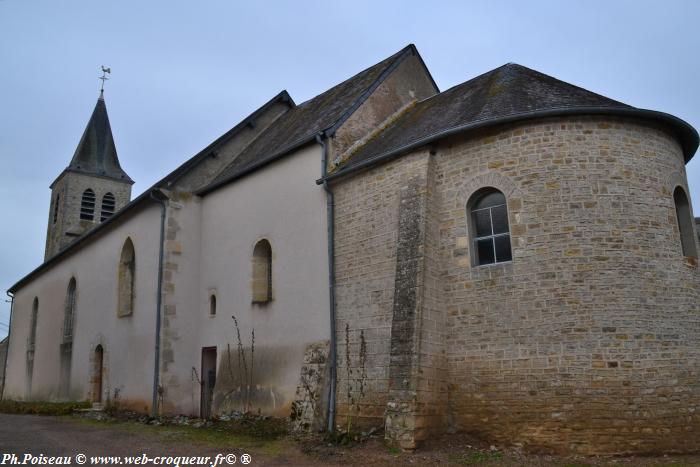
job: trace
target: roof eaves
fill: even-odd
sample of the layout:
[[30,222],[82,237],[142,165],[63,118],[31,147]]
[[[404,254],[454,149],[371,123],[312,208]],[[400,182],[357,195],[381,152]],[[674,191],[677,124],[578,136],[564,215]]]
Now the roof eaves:
[[480,120],[442,130],[431,134],[367,159],[359,163],[347,166],[343,169],[320,179],[316,180],[317,184],[334,181],[344,177],[369,168],[397,157],[409,151],[426,145],[439,139],[453,135],[493,126],[525,120],[557,116],[578,115],[612,115],[633,117],[660,122],[670,126],[679,138],[684,154],[685,163],[689,162],[698,148],[700,138],[697,131],[690,124],[679,118],[666,113],[643,109],[619,107],[583,107],[566,107],[525,112],[501,117]]
[[221,180],[210,184],[194,192],[198,196],[205,196],[213,191],[238,179],[242,178],[259,169],[282,158],[291,152],[313,141],[315,141],[317,133],[313,134],[313,135],[302,138],[287,146],[273,155],[251,165],[243,170]]
[[101,233],[108,227],[110,227],[117,221],[123,218],[126,214],[131,212],[136,206],[141,204],[145,201],[151,200],[150,193],[157,190],[153,187],[140,195],[110,217],[85,233],[63,249],[58,252],[22,278],[8,289],[8,292],[13,293],[40,273],[49,268],[63,258],[71,254],[79,245]]
[[69,166],[64,169],[59,175],[51,184],[48,188],[52,189],[57,181],[60,179],[63,174],[68,172],[86,175],[99,178],[126,183],[132,186],[135,182],[126,174],[126,178],[118,178],[98,173],[91,172],[73,168]]

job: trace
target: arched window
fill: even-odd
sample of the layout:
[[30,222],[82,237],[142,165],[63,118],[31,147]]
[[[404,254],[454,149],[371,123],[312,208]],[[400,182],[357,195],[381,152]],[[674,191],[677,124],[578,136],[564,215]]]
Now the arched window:
[[80,219],[92,221],[94,218],[95,203],[96,199],[94,191],[92,189],[88,189],[83,192],[82,196],[80,214]]
[[216,315],[217,301],[216,295],[212,294],[210,298],[209,308],[210,316],[212,316]]
[[674,199],[677,221],[680,234],[682,250],[684,256],[697,258],[697,254],[693,230],[693,218],[691,214],[690,207],[685,191],[679,186],[674,190]]
[[38,297],[35,297],[33,301],[31,317],[30,328],[30,332],[28,338],[28,351],[34,351],[36,340],[36,336],[38,316],[39,304]]
[[255,245],[253,253],[252,293],[253,299],[253,303],[268,303],[272,298],[272,252],[270,243],[266,240],[262,239]]
[[486,188],[476,192],[468,202],[467,207],[470,220],[470,230],[472,238],[472,260],[474,266],[511,261],[512,257],[506,201],[505,195],[494,188]]
[[66,297],[64,314],[63,335],[63,342],[66,343],[72,342],[73,338],[74,321],[76,301],[76,282],[75,278],[71,278],[68,287]]
[[54,225],[57,221],[59,209],[60,195],[61,194],[57,194],[54,203],[53,221]]
[[102,222],[112,216],[115,210],[115,198],[112,193],[108,192],[103,196],[102,200],[100,221]]
[[133,314],[134,298],[135,270],[135,253],[133,244],[130,238],[127,238],[122,249],[119,262],[118,275],[118,309],[117,313],[119,317],[127,316]]

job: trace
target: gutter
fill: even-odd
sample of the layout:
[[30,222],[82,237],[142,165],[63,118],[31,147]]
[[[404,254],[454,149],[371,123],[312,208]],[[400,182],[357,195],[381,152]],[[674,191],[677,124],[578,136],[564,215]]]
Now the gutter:
[[[335,288],[334,239],[334,194],[326,181],[323,181],[323,187],[326,193],[327,227],[328,267],[330,318],[330,347],[329,352],[330,372],[329,392],[327,414],[328,412],[327,427],[328,432],[333,433],[335,425],[335,405],[337,377],[336,334],[336,311]],[[321,133],[316,136],[316,140],[322,147],[322,173],[324,180],[327,175],[328,150],[325,134]]]
[[156,309],[155,336],[155,345],[154,372],[152,402],[151,415],[155,419],[158,415],[158,391],[160,383],[160,351],[161,317],[163,264],[166,209],[166,201],[168,198],[161,190],[155,189],[149,192],[149,197],[160,205],[161,209],[160,224],[159,255],[158,263],[157,286]]
[[5,383],[7,379],[7,364],[10,347],[11,334],[12,328],[12,321],[14,302],[14,296],[10,291],[6,291],[7,296],[11,298],[11,302],[10,317],[8,325],[8,329],[7,344],[3,366],[3,381],[2,386],[0,389],[0,400],[4,400],[4,395]]
[[688,163],[697,149],[700,137],[695,129],[686,122],[675,116],[661,112],[649,110],[632,108],[580,107],[572,107],[530,111],[502,117],[480,120],[442,130],[428,135],[350,166],[330,175],[326,175],[315,182],[320,185],[395,158],[409,151],[426,145],[436,140],[461,133],[498,125],[531,119],[559,116],[606,115],[641,118],[669,125],[678,138],[684,153],[684,161]]
[[234,175],[212,183],[194,192],[195,195],[200,196],[205,196],[215,190],[240,178],[242,178],[259,169],[280,159],[295,150],[314,141],[314,135],[309,136],[305,136],[285,147],[271,156],[258,161],[245,168]]

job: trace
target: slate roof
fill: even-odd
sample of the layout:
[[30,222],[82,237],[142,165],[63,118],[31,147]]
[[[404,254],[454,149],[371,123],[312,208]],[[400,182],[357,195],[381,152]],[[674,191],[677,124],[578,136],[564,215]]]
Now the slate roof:
[[292,150],[315,139],[319,133],[330,130],[347,118],[381,82],[406,56],[417,53],[414,45],[410,44],[398,52],[319,95],[297,106],[278,118],[276,122],[260,135],[226,168],[217,177],[209,186],[203,188],[198,194],[202,195],[288,153]]
[[[516,64],[508,64],[417,103],[354,153],[345,164],[326,178],[333,179],[396,156],[450,134],[507,122],[553,115],[602,113],[635,117],[660,122],[675,131],[682,145],[687,162],[698,148],[698,133],[691,125],[669,114],[636,108],[594,93]],[[209,185],[196,194],[203,195],[289,153],[294,149],[313,141],[319,133],[330,133],[347,118],[399,63],[411,53],[419,56],[413,44],[297,107],[285,90],[199,153],[159,181],[107,220],[88,232],[28,274],[8,290],[14,292],[90,238],[94,238],[138,205],[150,199],[151,193],[175,181],[206,157],[220,144],[246,125],[251,124],[263,109],[275,102],[286,102],[292,107],[264,131]],[[92,170],[103,171],[105,176],[124,176],[131,181],[119,165],[104,102],[99,99],[68,170],[87,171]]]
[[66,170],[111,178],[134,184],[133,180],[129,177],[121,167],[118,159],[103,95],[101,93],[72,159]]
[[525,118],[566,113],[576,110],[582,113],[606,113],[632,115],[663,120],[677,130],[683,143],[688,160],[698,147],[697,132],[685,122],[667,114],[639,109],[586,90],[517,64],[509,63],[417,103],[349,157],[344,165],[327,179],[335,178],[384,157],[419,144],[425,144],[452,130],[463,130]]

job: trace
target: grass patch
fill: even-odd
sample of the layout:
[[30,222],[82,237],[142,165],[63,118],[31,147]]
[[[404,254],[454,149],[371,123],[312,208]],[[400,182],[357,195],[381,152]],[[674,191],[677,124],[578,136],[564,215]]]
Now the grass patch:
[[247,423],[239,421],[223,422],[215,422],[213,426],[197,427],[185,425],[152,425],[135,421],[109,420],[98,420],[82,418],[74,418],[74,422],[86,424],[97,427],[107,427],[124,431],[137,435],[143,435],[155,437],[165,442],[176,443],[201,444],[212,446],[221,449],[254,449],[266,455],[277,456],[291,447],[291,443],[287,438],[288,431],[285,425],[274,419],[263,420]]
[[0,403],[0,413],[17,414],[58,415],[67,415],[72,413],[77,409],[85,409],[91,407],[91,403],[86,401],[54,402],[15,401],[11,400],[2,400]]
[[389,453],[390,454],[396,456],[400,455],[402,452],[402,451],[399,447],[393,446],[389,446],[387,449]]
[[469,454],[457,456],[451,456],[449,460],[454,463],[462,465],[474,465],[492,463],[499,463],[503,458],[503,454],[498,451],[493,451],[489,452],[474,452]]

